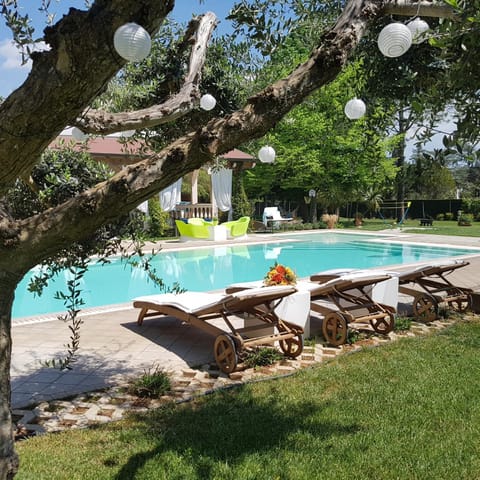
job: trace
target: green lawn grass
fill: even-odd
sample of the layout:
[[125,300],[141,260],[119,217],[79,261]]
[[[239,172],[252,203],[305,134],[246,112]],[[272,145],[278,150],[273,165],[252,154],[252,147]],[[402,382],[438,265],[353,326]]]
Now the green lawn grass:
[[146,479],[294,480],[299,479],[419,479],[452,480],[480,478],[480,354],[480,323],[478,319],[462,322],[433,335],[404,339],[388,345],[340,357],[328,363],[300,371],[290,377],[251,384],[210,395],[189,403],[174,405],[93,429],[73,431],[33,438],[17,444],[22,464],[17,479],[53,480]]
[[[432,227],[420,227],[419,220],[406,220],[402,225],[394,224],[393,220],[371,219],[364,219],[363,224],[360,230],[372,231],[387,230],[393,228],[401,228],[404,232],[427,234],[465,236],[480,236],[480,222],[472,222],[472,226],[458,226],[456,221],[438,221],[434,220]],[[358,230],[358,227],[353,226],[353,221],[341,219],[341,222],[344,228],[354,228]]]

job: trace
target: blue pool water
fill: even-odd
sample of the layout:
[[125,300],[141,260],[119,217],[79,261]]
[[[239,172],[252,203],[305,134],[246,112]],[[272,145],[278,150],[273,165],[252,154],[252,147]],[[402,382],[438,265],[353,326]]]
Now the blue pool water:
[[[333,268],[368,268],[459,256],[475,252],[471,249],[449,248],[396,243],[379,242],[376,236],[330,233],[291,236],[288,242],[248,245],[233,244],[226,246],[207,247],[177,251],[161,251],[152,262],[158,274],[168,286],[177,281],[186,290],[206,291],[222,289],[231,283],[258,280],[262,278],[275,261],[289,266],[294,269],[298,277],[306,277],[320,271]],[[116,259],[106,266],[93,263],[82,281],[81,289],[86,308],[129,302],[136,296],[158,293],[158,290],[141,269],[133,269]],[[63,301],[54,299],[55,292],[61,290],[66,292],[65,285],[71,274],[67,273],[52,281],[41,297],[34,297],[27,289],[29,274],[17,288],[13,311],[14,318],[64,311]]]

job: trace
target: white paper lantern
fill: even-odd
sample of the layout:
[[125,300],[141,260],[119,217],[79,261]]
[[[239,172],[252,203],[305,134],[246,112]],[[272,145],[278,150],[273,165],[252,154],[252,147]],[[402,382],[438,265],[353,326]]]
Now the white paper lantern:
[[364,116],[366,111],[366,105],[362,100],[357,98],[353,98],[346,103],[344,109],[345,115],[350,119],[358,119]]
[[212,95],[208,94],[204,94],[200,99],[200,107],[204,110],[208,111],[213,109],[214,108],[216,104],[216,100]]
[[114,46],[118,54],[125,59],[129,61],[141,61],[149,55],[151,48],[151,38],[147,31],[139,25],[135,23],[127,23],[117,29],[114,35]]
[[419,44],[423,42],[426,38],[425,34],[429,29],[428,23],[423,20],[419,18],[415,18],[415,19],[407,24],[407,26],[411,32],[412,36],[412,44]]
[[272,163],[275,161],[275,157],[276,155],[275,151],[272,147],[268,146],[263,146],[259,151],[258,156],[261,162],[264,163]]
[[391,23],[383,28],[378,37],[378,46],[383,55],[390,57],[398,57],[404,54],[410,47],[412,43],[412,35],[410,29],[402,23]]
[[76,141],[81,142],[85,141],[88,137],[87,135],[78,128],[77,127],[73,127],[71,133],[72,136]]

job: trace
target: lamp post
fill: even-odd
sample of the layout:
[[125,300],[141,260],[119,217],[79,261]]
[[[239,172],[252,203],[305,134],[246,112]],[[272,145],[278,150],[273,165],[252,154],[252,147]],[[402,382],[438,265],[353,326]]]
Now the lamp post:
[[317,222],[317,204],[316,197],[317,193],[314,189],[310,189],[308,195],[309,193],[310,203],[310,216],[312,224]]

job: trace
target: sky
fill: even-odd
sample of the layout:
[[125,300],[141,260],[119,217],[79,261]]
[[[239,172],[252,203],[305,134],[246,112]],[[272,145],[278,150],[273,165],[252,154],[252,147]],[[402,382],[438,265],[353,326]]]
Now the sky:
[[[5,25],[2,18],[0,25],[0,97],[6,97],[23,83],[31,68],[31,63],[21,66],[21,56],[16,47],[12,43],[12,35],[10,31]],[[220,21],[216,31],[221,33],[229,30],[229,23],[225,18],[234,2],[234,0],[192,0],[177,0],[173,13],[173,18],[181,23],[189,20],[193,14],[198,14],[210,11],[214,12]],[[18,0],[21,15],[28,14],[35,29],[34,38],[39,38],[43,36],[43,29],[46,25],[46,18],[44,13],[37,10],[40,2],[32,0]],[[54,24],[72,7],[86,9],[84,0],[57,0],[51,2],[51,13],[55,14]],[[31,7],[32,3],[38,6]]]

